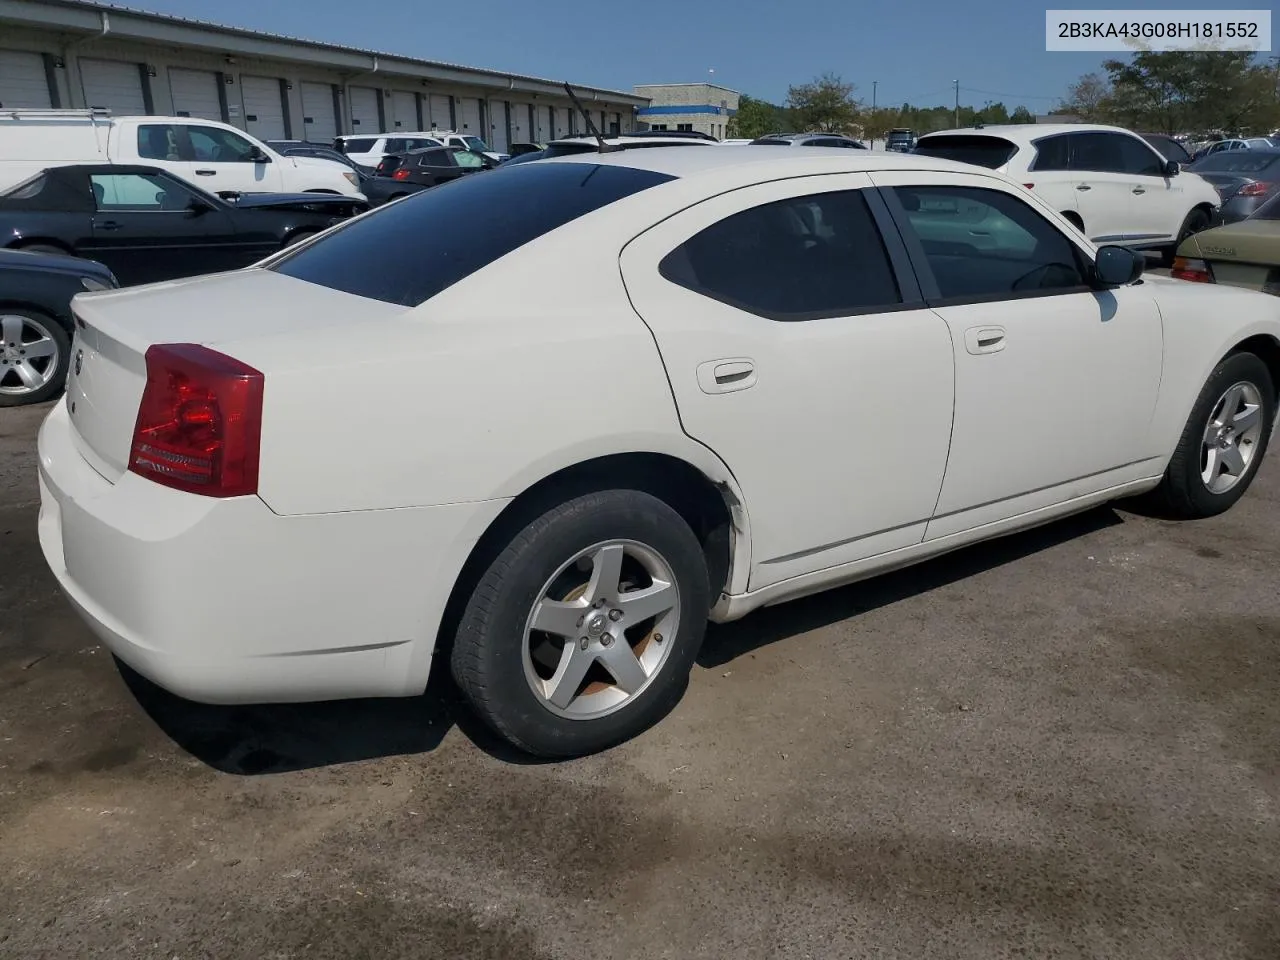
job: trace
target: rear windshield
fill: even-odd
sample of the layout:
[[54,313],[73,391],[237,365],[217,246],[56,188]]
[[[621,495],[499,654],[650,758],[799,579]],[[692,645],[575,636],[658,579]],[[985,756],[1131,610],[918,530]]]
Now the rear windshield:
[[1195,172],[1227,172],[1250,173],[1261,172],[1280,159],[1280,153],[1275,152],[1243,151],[1229,151],[1211,155],[1198,162],[1194,168]]
[[927,137],[916,142],[914,154],[971,164],[995,170],[1007,163],[1017,149],[1015,144],[998,137],[975,135],[943,135]]
[[269,267],[276,272],[350,294],[414,307],[515,249],[591,211],[674,178],[669,175],[625,167],[569,162],[525,165],[473,175],[416,194],[342,226],[323,237],[283,255]]

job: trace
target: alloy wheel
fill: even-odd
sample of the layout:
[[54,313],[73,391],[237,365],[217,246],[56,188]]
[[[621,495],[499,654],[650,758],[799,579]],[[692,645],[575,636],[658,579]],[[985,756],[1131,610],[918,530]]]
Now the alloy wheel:
[[1228,388],[1215,405],[1204,432],[1201,459],[1201,476],[1206,487],[1211,493],[1222,494],[1232,489],[1247,473],[1257,451],[1263,428],[1262,417],[1263,410],[1261,393],[1254,383],[1241,381]]
[[0,394],[11,396],[24,396],[35,392],[46,386],[58,371],[60,363],[60,351],[58,343],[44,323],[29,316],[14,314],[0,314]]

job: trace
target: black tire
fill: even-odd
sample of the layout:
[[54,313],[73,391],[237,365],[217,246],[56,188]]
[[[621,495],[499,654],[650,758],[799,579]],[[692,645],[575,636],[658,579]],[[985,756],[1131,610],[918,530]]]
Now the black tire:
[[[1276,396],[1275,387],[1266,364],[1253,353],[1236,353],[1225,358],[1210,375],[1195,404],[1159,487],[1151,495],[1152,503],[1161,514],[1176,519],[1199,519],[1211,517],[1230,509],[1247,491],[1265,454],[1276,414]],[[1231,488],[1221,493],[1211,492],[1202,475],[1206,429],[1218,403],[1228,389],[1238,383],[1250,383],[1260,395],[1261,431],[1245,471]]]
[[1161,265],[1165,268],[1172,268],[1178,247],[1190,236],[1205,230],[1209,226],[1210,218],[1208,212],[1201,208],[1197,208],[1189,212],[1180,229],[1177,239],[1172,246],[1163,250],[1161,254]]
[[[451,657],[452,676],[479,717],[498,734],[523,751],[543,757],[572,757],[599,751],[636,736],[666,715],[679,700],[702,642],[711,601],[706,564],[697,538],[681,516],[659,499],[639,491],[609,490],[582,495],[552,508],[520,530],[481,575],[460,617]],[[646,685],[613,712],[592,719],[572,719],[555,714],[534,691],[525,671],[525,626],[546,584],[566,562],[593,545],[613,540],[632,541],[656,552],[670,569],[681,599],[674,634],[658,641],[672,645]]]
[[52,373],[46,382],[34,389],[24,389],[10,366],[10,359],[13,350],[22,350],[21,344],[11,348],[7,342],[0,345],[0,354],[4,354],[3,363],[0,367],[0,408],[39,403],[53,398],[64,388],[70,363],[71,338],[64,326],[53,318],[39,311],[24,307],[20,308],[0,306],[0,317],[20,317],[25,320],[27,329],[36,328],[53,341],[57,351]]
[[30,244],[17,248],[26,252],[70,257],[75,255],[60,246],[48,244]]

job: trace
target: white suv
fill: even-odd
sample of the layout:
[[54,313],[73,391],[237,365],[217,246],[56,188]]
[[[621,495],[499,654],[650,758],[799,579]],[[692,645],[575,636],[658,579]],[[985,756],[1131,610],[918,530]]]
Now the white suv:
[[1197,175],[1181,172],[1176,162],[1166,160],[1139,136],[1121,128],[1081,124],[1059,125],[1030,124],[981,127],[935,133],[919,138],[914,153],[964,162],[1004,172],[1041,196],[1097,243],[1122,245],[1145,249],[1161,249],[1170,263],[1176,246],[1188,236],[1209,226],[1220,200],[1217,190]]
[[386,155],[403,153],[414,150],[444,145],[442,140],[423,133],[399,133],[380,134],[369,136],[340,136],[335,139],[333,145],[336,150],[344,154],[354,163],[362,167],[375,168]]

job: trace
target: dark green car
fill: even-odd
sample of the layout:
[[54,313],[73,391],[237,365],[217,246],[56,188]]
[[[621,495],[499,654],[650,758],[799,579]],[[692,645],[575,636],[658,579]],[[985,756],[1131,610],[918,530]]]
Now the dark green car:
[[1171,276],[1184,280],[1232,285],[1280,296],[1280,191],[1245,220],[1203,231],[1186,239],[1178,248]]

